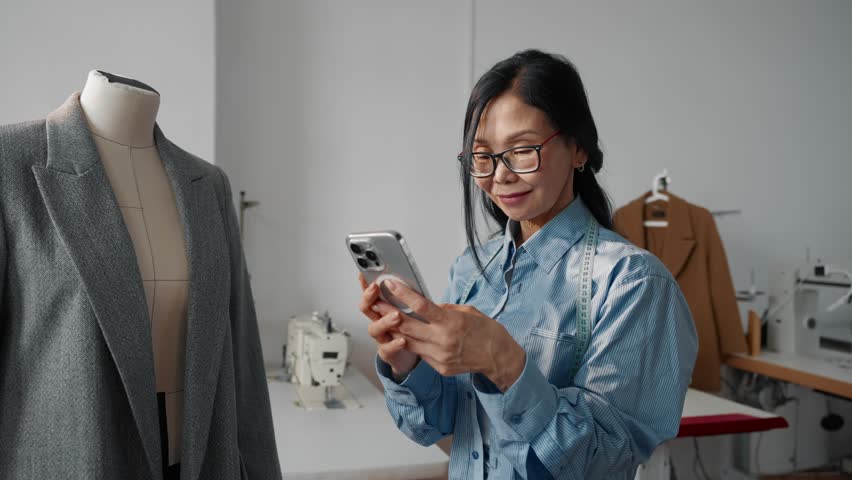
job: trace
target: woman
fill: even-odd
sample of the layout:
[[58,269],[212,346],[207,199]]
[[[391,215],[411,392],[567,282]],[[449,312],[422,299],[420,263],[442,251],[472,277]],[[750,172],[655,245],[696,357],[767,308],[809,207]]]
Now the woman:
[[[428,323],[413,319],[379,299],[379,286],[363,284],[362,312],[372,320],[368,331],[378,344],[377,370],[384,385],[389,410],[402,432],[425,446],[453,433],[449,478],[577,478],[633,478],[638,464],[647,459],[658,444],[676,434],[698,346],[690,312],[674,279],[657,259],[612,232],[609,200],[595,178],[603,163],[597,132],[580,78],[572,64],[563,58],[530,49],[498,63],[480,78],[471,95],[465,119],[463,152],[460,156],[468,247],[450,269],[449,288],[438,306],[397,282],[385,285]],[[476,243],[473,214],[476,188],[487,213],[501,226],[500,234],[481,246]]]

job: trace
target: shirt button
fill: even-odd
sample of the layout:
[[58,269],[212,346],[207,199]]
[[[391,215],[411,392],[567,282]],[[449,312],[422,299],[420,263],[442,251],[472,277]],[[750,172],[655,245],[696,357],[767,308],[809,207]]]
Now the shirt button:
[[511,422],[514,424],[519,424],[521,421],[521,416],[519,415],[513,415],[511,418]]
[[474,460],[478,460],[479,457],[479,453],[477,451],[473,451],[472,453],[472,457]]

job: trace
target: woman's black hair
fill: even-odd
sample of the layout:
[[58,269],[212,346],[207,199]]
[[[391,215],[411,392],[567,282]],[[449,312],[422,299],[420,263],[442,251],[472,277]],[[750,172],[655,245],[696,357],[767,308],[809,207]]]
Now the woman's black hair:
[[[460,174],[463,187],[465,227],[467,240],[479,270],[484,269],[478,253],[474,209],[476,187],[468,168],[470,154],[483,110],[492,99],[510,90],[518,94],[525,103],[543,111],[556,129],[560,130],[564,138],[571,140],[588,156],[584,171],[575,170],[573,185],[575,195],[579,195],[592,214],[603,227],[612,229],[612,215],[609,197],[599,184],[595,176],[602,166],[604,153],[600,150],[596,126],[590,110],[586,93],[578,72],[572,63],[563,57],[533,49],[520,52],[496,64],[478,80],[470,96],[464,122],[463,160],[460,166]],[[498,234],[504,234],[508,216],[481,190],[480,199],[483,211],[498,224]]]

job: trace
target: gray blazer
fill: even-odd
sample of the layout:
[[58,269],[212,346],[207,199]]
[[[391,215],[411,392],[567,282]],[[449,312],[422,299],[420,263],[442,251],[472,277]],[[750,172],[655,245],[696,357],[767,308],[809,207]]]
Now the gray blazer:
[[[43,120],[0,127],[0,479],[162,479],[162,467],[150,326],[144,292],[132,242],[81,111],[78,94],[73,94],[65,104]],[[240,242],[229,182],[221,169],[196,158],[168,141],[157,127],[155,135],[158,150],[174,190],[184,227],[190,278],[185,368],[185,415],[182,448],[181,480],[214,479],[281,479],[255,312]]]

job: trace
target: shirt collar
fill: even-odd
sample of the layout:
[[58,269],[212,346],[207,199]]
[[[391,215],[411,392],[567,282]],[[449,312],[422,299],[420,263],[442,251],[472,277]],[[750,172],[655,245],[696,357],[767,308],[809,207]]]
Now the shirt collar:
[[[522,245],[516,248],[527,252],[540,268],[549,273],[552,269],[570,248],[574,246],[585,234],[587,222],[592,214],[578,195],[573,201],[535,233]],[[510,219],[507,223],[504,237],[503,248],[507,255],[513,250],[515,234],[520,231],[520,224]]]

